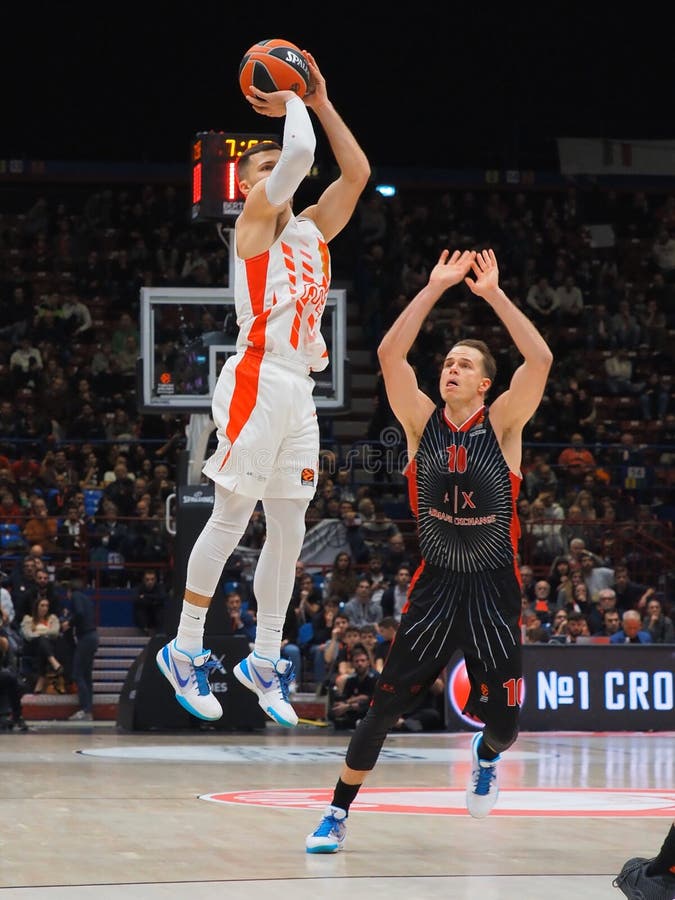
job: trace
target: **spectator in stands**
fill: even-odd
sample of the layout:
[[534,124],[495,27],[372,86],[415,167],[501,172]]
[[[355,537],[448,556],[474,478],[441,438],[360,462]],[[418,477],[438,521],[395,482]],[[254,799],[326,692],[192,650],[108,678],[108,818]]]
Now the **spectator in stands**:
[[659,599],[655,597],[651,597],[647,602],[646,607],[646,612],[643,622],[643,630],[648,631],[654,643],[675,643],[675,627],[672,619],[664,614],[662,605]]
[[128,470],[125,458],[119,457],[115,463],[112,473],[112,478],[108,480],[104,474],[104,482],[107,481],[104,491],[104,498],[114,503],[121,517],[131,517],[134,513],[134,480]]
[[364,520],[361,525],[361,533],[371,554],[374,552],[381,553],[385,550],[391,537],[398,535],[401,533],[397,524],[387,515],[383,506],[379,503],[374,506],[373,516]]
[[123,545],[122,552],[128,562],[148,564],[166,557],[168,549],[163,519],[150,515],[150,501],[146,499],[140,499],[135,503],[134,516],[128,524],[126,537]]
[[66,509],[66,514],[58,524],[56,540],[59,551],[71,556],[80,556],[85,553],[88,548],[89,536],[93,531],[93,523],[81,514],[76,503],[69,502]]
[[573,275],[566,275],[563,282],[555,290],[557,305],[558,319],[561,325],[576,326],[581,324],[584,314],[584,303],[582,291],[576,283]]
[[534,313],[533,317],[536,322],[541,323],[549,318],[553,318],[559,306],[559,299],[555,291],[550,285],[547,277],[541,275],[534,284],[532,284],[527,293],[526,300],[526,304]]
[[672,385],[672,378],[669,373],[661,374],[657,371],[651,371],[643,390],[638,397],[643,420],[648,421],[663,420],[667,413],[671,401]]
[[642,618],[639,612],[635,610],[628,610],[622,614],[622,627],[618,632],[610,637],[610,644],[649,644],[653,643],[651,634],[643,628],[642,622]]
[[570,445],[561,451],[558,458],[558,464],[564,477],[566,487],[580,485],[587,474],[591,474],[595,471],[596,463],[594,456],[588,448],[584,446],[584,438],[580,432],[574,432],[570,438]]
[[[338,608],[334,616],[330,637],[325,644],[324,652],[325,677],[319,685],[317,676],[317,692],[326,693],[334,683],[339,671],[340,663],[345,660],[348,647],[347,631],[349,627],[349,617]],[[358,638],[359,630],[354,627],[350,632],[350,646],[354,644]]]
[[620,621],[620,614],[617,608],[616,592],[611,588],[603,588],[598,594],[596,603],[592,604],[592,608],[588,616],[589,627],[592,634],[600,633],[605,634],[606,622],[607,613],[612,613],[616,614],[617,628]]
[[604,301],[588,305],[586,313],[585,331],[587,348],[591,350],[600,350],[611,349],[615,347],[615,339],[613,334],[611,317]]
[[372,599],[372,591],[370,581],[367,577],[360,577],[357,581],[355,592],[344,607],[344,611],[349,617],[350,624],[359,628],[366,624],[376,624],[382,617],[382,608],[380,604]]
[[544,454],[538,454],[535,458],[531,467],[526,474],[524,480],[524,485],[526,497],[532,502],[544,490],[552,491],[554,496],[557,496],[558,486],[558,477]]
[[57,643],[60,636],[61,626],[58,616],[50,611],[48,598],[37,596],[34,601],[31,613],[25,615],[21,623],[21,632],[25,642],[25,650],[36,659],[38,677],[33,689],[35,693],[43,693],[48,685],[52,685],[57,693],[65,693],[65,686],[63,680],[64,668],[57,656]]
[[407,597],[411,579],[411,571],[409,565],[400,565],[394,577],[393,584],[384,591],[381,601],[381,607],[383,616],[392,618],[399,622],[403,608],[407,601]]
[[383,570],[388,581],[393,582],[396,573],[401,565],[407,565],[412,572],[413,570],[413,560],[409,552],[406,547],[404,538],[402,534],[393,535],[389,538],[386,550],[382,553],[383,565]]
[[329,704],[328,717],[333,723],[336,729],[353,729],[365,714],[372,699],[379,674],[373,669],[367,651],[362,647],[355,647],[352,656],[354,671],[344,679],[343,689],[334,693]]
[[90,562],[94,564],[94,574],[98,573],[102,585],[113,587],[119,587],[126,583],[127,579],[125,568],[124,548],[128,538],[128,526],[119,520],[117,505],[109,500],[103,499],[101,504],[102,514],[97,520],[91,540]]
[[7,487],[0,491],[0,523],[7,525],[22,525],[24,521],[24,511],[22,506],[17,502],[13,493]]
[[19,681],[19,667],[18,660],[5,626],[0,624],[0,701],[6,700],[12,715],[11,719],[6,725],[2,723],[2,728],[15,728],[19,731],[28,732],[28,726],[23,717],[21,699],[22,693]]
[[640,341],[641,333],[639,324],[636,316],[632,313],[630,304],[628,300],[621,300],[618,305],[618,309],[612,318],[612,329],[615,339],[617,347],[632,350],[636,349]]
[[385,575],[383,568],[383,561],[380,553],[374,552],[369,557],[364,573],[369,578],[371,586],[371,598],[377,602],[382,602],[382,596],[385,590],[389,587],[389,583]]
[[350,553],[340,552],[335,557],[332,568],[326,575],[323,591],[324,597],[333,596],[339,597],[341,601],[346,602],[355,591],[357,583],[357,576]]
[[[325,681],[327,673],[325,655],[326,648],[333,636],[333,630],[339,610],[339,601],[333,596],[325,599],[322,605],[312,618],[312,635],[310,643],[303,649],[306,657],[310,659],[310,664],[316,684],[317,691],[321,691]],[[345,628],[348,623],[348,618],[343,616],[341,620]]]
[[581,557],[581,565],[582,577],[588,591],[589,598],[591,602],[596,602],[600,591],[611,586],[615,578],[615,574],[614,569],[608,567],[597,565],[592,553],[584,552]]
[[163,630],[163,624],[168,596],[163,583],[159,580],[157,572],[153,569],[146,569],[143,573],[139,584],[132,588],[130,598],[132,602],[134,622],[137,627],[143,631],[146,635],[151,636]]
[[633,364],[627,349],[620,347],[604,360],[604,366],[606,378],[605,383],[606,390],[610,395],[632,397],[640,393],[645,383],[633,381]]
[[652,247],[652,257],[656,266],[664,278],[666,282],[672,283],[675,276],[675,233],[670,229],[665,226],[659,229]]
[[641,612],[645,610],[648,602],[655,594],[654,588],[634,581],[630,578],[628,567],[623,564],[615,566],[612,587],[616,593],[617,607],[621,613],[631,609],[637,610]]
[[359,635],[359,643],[368,653],[372,668],[375,668],[375,649],[379,642],[379,634],[378,625],[371,623],[360,626]]
[[380,639],[375,646],[374,651],[374,666],[376,671],[381,672],[392,642],[400,625],[400,621],[394,617],[385,615],[380,621],[377,626],[380,635]]
[[[668,327],[666,314],[654,296],[647,299],[644,309],[640,315],[639,320],[645,342],[652,350],[661,351],[665,349],[667,340],[667,331]],[[657,276],[662,280],[662,274]]]
[[33,495],[31,499],[31,508],[23,529],[23,534],[26,541],[30,543],[41,543],[47,552],[51,553],[57,550],[57,535],[58,527],[56,518],[49,516],[46,502],[40,495]]
[[555,609],[555,599],[554,595],[552,596],[551,586],[548,580],[544,579],[538,579],[535,584],[535,599],[533,609],[539,619],[540,624],[543,625],[550,623]]
[[27,386],[35,387],[39,384],[41,371],[43,367],[42,355],[38,347],[33,345],[31,337],[27,335],[19,338],[19,346],[10,356],[9,363],[12,382],[15,390]]
[[242,597],[239,591],[233,590],[226,593],[225,599],[226,617],[226,629],[225,634],[243,636],[248,640],[251,648],[255,640],[256,630],[257,625],[255,617],[251,611],[244,608]]
[[577,611],[568,612],[566,635],[564,643],[569,644],[573,644],[578,643],[579,639],[588,635],[588,624],[582,612]]

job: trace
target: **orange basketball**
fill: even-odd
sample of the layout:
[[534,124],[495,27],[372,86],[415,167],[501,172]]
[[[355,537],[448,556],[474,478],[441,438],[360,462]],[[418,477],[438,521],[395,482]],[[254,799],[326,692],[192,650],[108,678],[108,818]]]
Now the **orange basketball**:
[[282,90],[292,90],[300,97],[304,96],[309,86],[310,75],[307,61],[298,47],[289,41],[282,39],[270,39],[257,42],[244,54],[239,67],[239,84],[245,96],[251,84],[263,91],[268,92]]

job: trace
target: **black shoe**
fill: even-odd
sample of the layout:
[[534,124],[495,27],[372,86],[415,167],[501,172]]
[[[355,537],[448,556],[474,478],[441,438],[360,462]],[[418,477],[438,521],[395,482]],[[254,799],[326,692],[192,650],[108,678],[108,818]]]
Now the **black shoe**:
[[13,723],[13,727],[19,731],[23,732],[27,732],[29,729],[28,725],[22,717],[16,718]]
[[638,857],[629,859],[623,866],[621,872],[613,881],[613,886],[619,888],[629,900],[675,900],[675,876],[665,873],[661,873],[654,875],[647,875],[647,869],[653,860]]

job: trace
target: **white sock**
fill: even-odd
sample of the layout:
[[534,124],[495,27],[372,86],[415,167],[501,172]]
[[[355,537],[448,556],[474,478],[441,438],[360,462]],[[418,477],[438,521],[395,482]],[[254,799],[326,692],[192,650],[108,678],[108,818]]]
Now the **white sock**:
[[256,636],[254,648],[256,655],[276,662],[280,658],[282,631],[285,616],[280,616],[268,613],[260,613],[259,610],[257,618]]
[[176,644],[179,649],[193,656],[199,654],[203,648],[203,639],[205,623],[208,608],[194,605],[184,599],[176,639]]

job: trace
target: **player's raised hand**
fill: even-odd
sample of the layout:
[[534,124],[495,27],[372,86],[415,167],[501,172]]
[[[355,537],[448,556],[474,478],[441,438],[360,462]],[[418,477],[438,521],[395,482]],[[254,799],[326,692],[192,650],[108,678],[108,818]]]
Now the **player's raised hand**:
[[327,92],[325,80],[312,54],[303,49],[302,53],[307,61],[309,67],[310,77],[309,87],[303,99],[306,105],[311,108],[315,108],[319,106],[327,100]]
[[297,95],[293,91],[287,90],[283,91],[265,92],[252,85],[249,88],[249,93],[245,95],[245,98],[257,113],[270,117],[283,117],[286,113],[286,102]]
[[493,293],[498,287],[499,283],[499,271],[497,262],[493,249],[488,249],[476,253],[471,265],[471,267],[475,275],[475,280],[468,277],[464,279],[466,284],[475,295],[486,298],[486,295]]
[[451,255],[449,250],[443,250],[437,263],[432,270],[429,277],[429,284],[445,290],[452,286],[460,283],[470,269],[475,257],[475,251],[466,250],[462,252],[455,250]]

